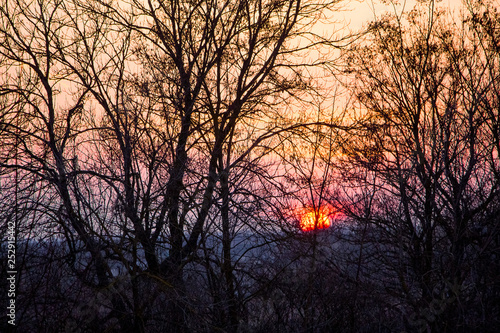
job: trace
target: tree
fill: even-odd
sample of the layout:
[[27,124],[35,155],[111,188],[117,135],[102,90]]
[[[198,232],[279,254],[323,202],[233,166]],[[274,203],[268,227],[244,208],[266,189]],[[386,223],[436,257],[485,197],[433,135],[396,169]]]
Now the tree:
[[[107,1],[44,1],[30,2],[6,0],[2,3],[0,33],[0,65],[7,74],[0,88],[3,103],[0,166],[6,172],[20,172],[45,193],[38,203],[42,208],[35,213],[54,230],[52,235],[39,223],[33,223],[32,230],[59,240],[64,251],[46,260],[65,259],[64,269],[81,282],[86,297],[111,289],[115,290],[96,300],[91,320],[82,313],[74,315],[67,329],[97,325],[92,328],[139,332],[156,328],[178,332],[190,330],[212,330],[214,323],[205,323],[196,315],[202,311],[191,305],[185,268],[203,258],[207,235],[221,233],[222,255],[218,268],[223,276],[224,287],[221,329],[234,332],[242,319],[236,302],[235,277],[232,251],[231,216],[250,216],[247,205],[235,202],[251,190],[248,183],[238,180],[263,171],[256,161],[281,144],[279,136],[294,128],[309,125],[291,123],[284,111],[290,101],[314,93],[315,81],[302,69],[313,64],[298,62],[294,57],[320,44],[333,44],[308,32],[308,27],[336,4],[329,2],[273,1],[133,1],[126,3]],[[263,223],[262,214],[248,219],[247,225]],[[263,200],[261,206],[270,206],[271,202]]]
[[[387,308],[409,315],[408,327],[422,331],[428,327],[439,330],[456,328],[489,330],[497,319],[481,305],[485,298],[476,288],[482,284],[476,277],[478,267],[475,263],[486,253],[493,253],[498,235],[499,184],[498,171],[498,147],[495,143],[497,111],[498,96],[495,87],[498,80],[498,54],[483,38],[484,30],[478,30],[471,22],[479,15],[471,11],[461,23],[455,21],[431,1],[408,13],[387,16],[371,25],[367,38],[348,53],[347,71],[355,79],[351,86],[360,110],[357,118],[360,129],[353,134],[353,140],[344,151],[349,178],[358,190],[345,194],[348,211],[359,220],[361,231],[367,224],[372,256],[388,271],[375,274],[392,297],[387,300]],[[492,7],[480,12],[490,24],[494,19]],[[488,284],[495,284],[496,278],[488,274]],[[406,304],[403,309],[396,304]]]

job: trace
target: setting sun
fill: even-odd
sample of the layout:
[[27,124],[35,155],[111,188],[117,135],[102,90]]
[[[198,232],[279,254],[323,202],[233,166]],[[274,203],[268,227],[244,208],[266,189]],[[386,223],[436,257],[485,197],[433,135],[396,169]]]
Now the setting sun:
[[309,210],[302,215],[300,219],[300,228],[304,231],[309,231],[317,229],[325,229],[330,227],[331,223],[329,215],[321,210]]

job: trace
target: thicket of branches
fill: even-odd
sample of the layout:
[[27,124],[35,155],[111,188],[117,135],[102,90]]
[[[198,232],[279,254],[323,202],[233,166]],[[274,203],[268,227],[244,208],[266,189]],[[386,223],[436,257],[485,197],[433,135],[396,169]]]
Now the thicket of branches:
[[[282,332],[465,331],[493,331],[500,326],[500,268],[498,264],[500,236],[500,16],[494,3],[480,1],[465,3],[463,16],[452,16],[427,2],[408,13],[384,16],[342,49],[340,58],[331,53],[341,43],[312,33],[310,28],[320,20],[332,21],[338,4],[327,1],[115,1],[3,0],[0,9],[0,227],[4,236],[8,221],[17,221],[17,325],[21,331],[114,332]],[[330,210],[334,225],[329,229],[301,233],[298,220],[302,208]],[[322,108],[335,93],[321,86],[324,73],[336,74],[352,98],[344,105]],[[1,290],[6,282],[6,260],[2,259]],[[0,329],[12,329],[4,320]]]
[[358,128],[351,133],[355,139],[343,147],[344,163],[340,163],[348,190],[342,200],[358,226],[358,240],[366,249],[361,260],[376,263],[362,279],[371,280],[368,285],[370,289],[376,276],[377,285],[385,291],[381,299],[389,313],[402,315],[405,329],[440,331],[493,331],[498,329],[499,267],[497,259],[499,251],[500,167],[499,125],[500,32],[498,8],[492,2],[466,2],[463,14],[452,16],[432,3],[423,5],[404,15],[389,15],[374,23],[365,41],[348,52],[347,66],[359,110],[355,115]]

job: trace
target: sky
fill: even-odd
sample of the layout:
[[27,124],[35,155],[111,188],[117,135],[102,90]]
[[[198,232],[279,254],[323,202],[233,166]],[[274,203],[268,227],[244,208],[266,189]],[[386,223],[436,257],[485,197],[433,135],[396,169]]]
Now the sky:
[[[404,10],[405,11],[411,10],[419,2],[415,0],[396,0],[392,1],[388,0],[383,1],[381,0],[352,0],[345,5],[346,11],[339,14],[347,24],[349,22],[349,29],[356,30],[362,28],[364,24],[375,19],[375,18],[380,17],[383,13],[396,11],[399,13]],[[446,7],[456,11],[461,7],[462,0],[440,0],[435,3],[436,7]]]

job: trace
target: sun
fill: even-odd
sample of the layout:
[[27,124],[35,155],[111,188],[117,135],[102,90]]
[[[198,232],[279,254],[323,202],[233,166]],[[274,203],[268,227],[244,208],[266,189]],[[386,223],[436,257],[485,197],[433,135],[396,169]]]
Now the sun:
[[330,217],[324,210],[320,209],[312,209],[305,211],[302,215],[300,219],[300,228],[304,231],[309,231],[317,229],[324,229],[329,228],[331,224]]

